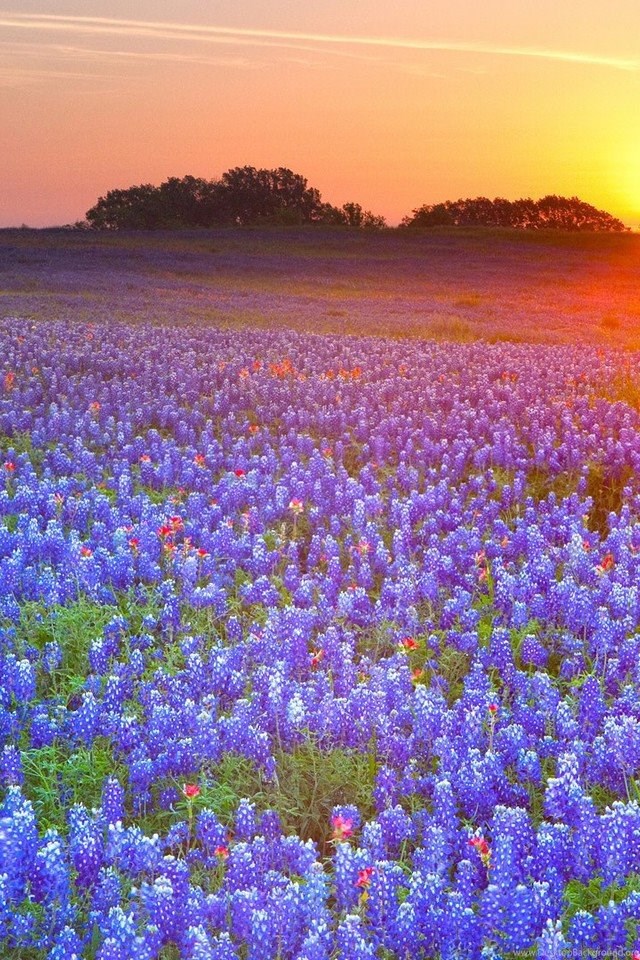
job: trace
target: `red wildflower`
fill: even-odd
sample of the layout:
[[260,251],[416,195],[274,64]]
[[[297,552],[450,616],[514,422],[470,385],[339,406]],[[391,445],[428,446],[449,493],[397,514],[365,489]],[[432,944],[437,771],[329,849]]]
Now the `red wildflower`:
[[481,836],[475,836],[469,839],[470,845],[474,847],[479,855],[484,865],[488,866],[489,864],[491,853],[489,845],[485,838]]
[[410,636],[410,637],[403,638],[400,642],[400,644],[404,649],[408,651],[417,649],[419,645],[415,638]]
[[493,702],[489,704],[488,709],[489,713],[493,716],[497,715],[498,709],[498,705]]
[[366,867],[358,872],[358,878],[355,884],[358,887],[367,889],[370,885],[372,876],[375,871],[373,867]]
[[607,553],[603,558],[597,569],[600,572],[606,572],[612,569],[615,565],[615,561],[612,553]]
[[189,784],[185,783],[182,788],[182,792],[187,799],[192,800],[196,798],[200,793],[200,787],[196,784]]
[[237,468],[233,471],[236,477],[241,478],[246,476],[246,472],[241,468]]
[[196,454],[193,461],[195,465],[202,468],[206,465],[206,457],[202,454]]
[[13,389],[15,382],[16,374],[10,371],[5,374],[4,379],[4,388],[8,393]]
[[229,856],[229,848],[224,845],[217,845],[214,850],[214,855],[222,860],[226,860]]
[[90,547],[86,546],[82,546],[80,552],[82,557],[91,557],[92,555],[92,551]]
[[142,462],[146,463],[151,461],[151,459],[150,455],[146,454],[142,454],[139,459],[141,463]]
[[334,840],[344,840],[350,837],[354,831],[352,819],[344,817],[340,814],[332,815],[331,821],[333,832],[332,836]]
[[9,473],[15,472],[16,466],[12,461],[7,461],[5,462],[4,463],[4,469]]
[[172,535],[174,531],[172,527],[166,524],[162,524],[158,530],[158,534],[161,538],[165,538]]
[[320,663],[324,657],[324,650],[320,649],[312,652],[311,661],[311,667],[317,667]]
[[135,553],[138,550],[139,546],[139,539],[134,537],[129,540],[129,545]]

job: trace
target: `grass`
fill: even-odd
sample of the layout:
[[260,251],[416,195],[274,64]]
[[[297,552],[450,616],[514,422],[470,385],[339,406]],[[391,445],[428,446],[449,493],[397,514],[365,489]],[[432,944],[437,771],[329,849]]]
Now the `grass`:
[[568,917],[574,916],[578,911],[583,910],[595,914],[599,908],[605,906],[611,902],[620,903],[632,892],[640,892],[640,875],[633,873],[628,876],[624,885],[612,884],[605,886],[602,877],[593,878],[587,885],[575,880],[570,880],[565,889],[565,898],[568,903]]
[[88,654],[91,643],[103,630],[112,618],[121,611],[118,607],[94,603],[83,597],[68,606],[59,605],[48,609],[40,602],[27,602],[22,607],[20,620],[17,626],[17,647],[19,651],[29,644],[42,651],[48,643],[58,642],[62,656],[61,664],[49,674],[39,671],[38,697],[44,699],[51,697],[66,699],[76,693],[83,685],[89,671]]
[[[375,817],[373,793],[377,764],[374,750],[365,753],[345,748],[325,749],[308,734],[290,750],[279,749],[275,751],[277,775],[275,781],[268,781],[252,761],[242,756],[228,753],[217,763],[204,768],[193,780],[197,780],[201,792],[193,803],[194,813],[205,808],[212,810],[224,824],[231,826],[240,799],[250,799],[260,813],[271,809],[278,814],[285,834],[295,834],[305,841],[312,839],[318,846],[321,856],[330,856],[332,835],[331,814],[335,805],[357,805],[363,820]],[[179,799],[174,810],[154,809],[138,821],[148,833],[164,831],[178,819],[185,819],[185,802]]]
[[24,793],[33,803],[41,830],[54,828],[64,833],[66,829],[66,814],[71,805],[82,803],[90,809],[100,805],[102,787],[106,776],[115,775],[123,785],[126,781],[126,767],[116,761],[109,741],[104,738],[97,738],[90,747],[81,747],[72,752],[57,744],[22,751],[22,764],[25,777]]
[[479,334],[474,331],[472,326],[465,320],[457,317],[453,317],[443,316],[444,317],[425,318],[423,333],[427,337],[439,340],[461,342],[470,342],[479,338]]
[[620,402],[625,403],[635,410],[640,411],[640,378],[633,375],[629,367],[619,373],[602,389],[601,394],[608,402]]
[[453,300],[453,306],[460,308],[475,308],[481,305],[484,299],[482,295],[474,292],[460,295]]
[[[114,317],[139,323],[152,310],[155,318],[171,324],[207,324],[229,328],[282,327],[350,335],[379,335],[462,340],[485,339],[566,342],[566,318],[573,317],[570,337],[600,342],[615,337],[622,345],[634,342],[634,320],[639,315],[636,275],[640,237],[630,234],[621,235],[455,228],[420,231],[389,231],[374,235],[323,228],[222,228],[218,230],[103,233],[58,230],[0,231],[0,260],[5,253],[11,266],[2,307],[6,312],[46,319],[58,308],[78,319],[109,323]],[[442,304],[469,314],[472,325],[454,315],[442,318]],[[140,294],[154,286],[152,302],[144,303]]]
[[630,466],[626,466],[617,471],[610,469],[599,463],[591,463],[588,468],[586,488],[586,495],[591,498],[593,502],[588,516],[587,525],[590,530],[599,532],[603,538],[609,531],[609,513],[617,513],[621,510],[624,500],[623,491],[626,485],[632,480],[634,473]]

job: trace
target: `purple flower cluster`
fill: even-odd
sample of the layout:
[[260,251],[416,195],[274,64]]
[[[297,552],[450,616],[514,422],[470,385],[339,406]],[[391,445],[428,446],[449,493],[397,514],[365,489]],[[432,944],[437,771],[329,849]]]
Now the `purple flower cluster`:
[[[170,946],[189,960],[480,957],[536,948],[541,957],[559,957],[565,949],[639,950],[640,871],[640,416],[633,406],[606,397],[623,361],[589,349],[443,344],[117,324],[107,326],[5,320],[0,329],[0,472],[0,944],[5,951],[43,951],[41,956],[155,960]],[[246,799],[226,818],[184,784],[214,784],[225,757],[243,758],[272,789],[279,783],[280,759],[309,744],[319,751],[369,759],[375,772],[369,817],[348,805],[335,808],[327,847],[284,829],[277,815]],[[97,807],[74,795],[63,776],[52,784],[64,823],[50,824],[32,770],[54,749],[68,764],[97,749],[108,750],[118,770],[102,772]],[[61,630],[44,639],[27,616],[56,621],[63,610],[81,602],[107,613],[81,650]],[[168,827],[158,834],[144,829],[153,817]],[[578,894],[601,885],[602,902]]]

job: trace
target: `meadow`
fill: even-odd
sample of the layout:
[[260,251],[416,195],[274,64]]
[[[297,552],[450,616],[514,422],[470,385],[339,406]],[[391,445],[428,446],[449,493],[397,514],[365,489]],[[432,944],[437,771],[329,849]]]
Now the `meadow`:
[[323,228],[245,228],[198,231],[129,233],[15,230],[0,231],[0,314],[40,319],[67,316],[101,324],[115,319],[239,328],[285,328],[305,332],[465,340],[556,343],[586,342],[640,349],[640,236],[636,234],[560,233],[458,228],[374,233]]
[[633,236],[383,235],[234,230],[141,237],[22,231],[0,233],[3,270],[0,317],[0,955],[11,960],[384,960],[637,955],[640,949],[640,400],[638,238]]

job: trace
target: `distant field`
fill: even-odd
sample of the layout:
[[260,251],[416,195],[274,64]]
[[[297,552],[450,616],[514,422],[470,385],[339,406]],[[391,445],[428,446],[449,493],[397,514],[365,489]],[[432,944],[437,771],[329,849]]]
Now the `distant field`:
[[577,340],[640,348],[640,235],[528,233],[481,230],[439,230],[420,234],[390,233],[369,235],[322,229],[257,229],[241,228],[197,232],[89,234],[60,230],[0,230],[0,316],[58,317],[103,322],[112,318],[235,327],[282,326],[306,331],[462,340],[565,342]]

